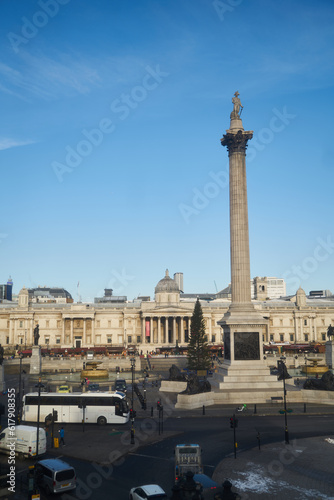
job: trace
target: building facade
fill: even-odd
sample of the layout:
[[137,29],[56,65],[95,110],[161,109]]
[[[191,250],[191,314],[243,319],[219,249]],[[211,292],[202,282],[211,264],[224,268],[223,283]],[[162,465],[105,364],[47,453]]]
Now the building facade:
[[[42,347],[59,347],[63,348],[104,346],[109,349],[119,350],[130,347],[145,352],[159,349],[163,351],[175,347],[177,342],[180,348],[186,347],[189,340],[191,319],[197,297],[193,295],[185,295],[180,292],[178,281],[169,277],[168,270],[155,288],[154,301],[145,297],[131,301],[109,301],[93,303],[47,303],[33,302],[27,289],[23,288],[19,294],[19,302],[0,303],[0,343],[5,347],[16,346],[29,348],[33,343],[33,330],[38,323],[40,336],[39,343]],[[334,325],[334,296],[309,298],[300,287],[295,296],[269,300],[253,300],[254,306],[268,320],[263,339],[265,343],[273,342],[304,343],[325,343],[328,325]],[[209,345],[218,346],[223,345],[223,332],[218,323],[229,307],[231,301],[224,298],[200,297]]]

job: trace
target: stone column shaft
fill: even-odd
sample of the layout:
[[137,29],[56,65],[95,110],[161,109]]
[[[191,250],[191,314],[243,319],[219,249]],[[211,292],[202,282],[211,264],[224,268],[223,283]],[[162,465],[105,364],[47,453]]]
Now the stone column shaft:
[[246,164],[245,160],[246,154],[247,141],[252,138],[253,133],[250,131],[239,130],[237,131],[228,131],[221,141],[223,146],[227,146],[229,154],[229,182],[230,204],[230,243],[231,267],[232,304],[251,304],[250,271],[249,240],[248,217],[247,191],[246,172]]
[[142,343],[145,343],[146,341],[146,325],[145,321],[146,319],[144,316],[142,319]]
[[161,318],[159,315],[158,320],[158,341],[157,339],[158,344],[161,344]]

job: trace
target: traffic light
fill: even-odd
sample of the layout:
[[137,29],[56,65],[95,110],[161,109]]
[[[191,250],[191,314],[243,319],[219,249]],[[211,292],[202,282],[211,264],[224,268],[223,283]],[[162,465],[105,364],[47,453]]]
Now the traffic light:
[[159,410],[161,406],[161,403],[159,399],[157,402],[157,410]]
[[235,427],[234,422],[234,417],[230,417],[230,428],[234,429],[233,428]]
[[54,422],[58,421],[58,412],[57,410],[53,410],[53,420]]
[[130,411],[130,419],[133,420],[136,416],[136,411],[131,408]]

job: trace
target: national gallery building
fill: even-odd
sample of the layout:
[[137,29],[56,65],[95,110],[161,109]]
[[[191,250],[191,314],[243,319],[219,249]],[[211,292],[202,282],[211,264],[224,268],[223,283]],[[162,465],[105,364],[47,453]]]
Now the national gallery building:
[[[153,301],[148,297],[140,297],[132,301],[127,301],[125,297],[114,297],[111,290],[106,290],[106,295],[93,303],[53,302],[33,300],[28,289],[24,288],[19,293],[18,302],[4,301],[0,304],[0,342],[4,348],[18,345],[21,350],[32,347],[34,328],[39,325],[39,346],[50,348],[89,348],[103,346],[110,352],[119,352],[130,348],[145,352],[155,351],[166,352],[177,345],[182,349],[186,348],[189,340],[191,319],[197,297],[200,299],[206,326],[207,341],[212,348],[223,346],[223,332],[218,323],[229,308],[230,300],[226,294],[184,294],[178,280],[170,277],[167,270],[166,275],[160,280],[155,288],[155,296]],[[330,324],[334,325],[334,296],[307,297],[304,291],[300,287],[294,296],[268,299],[266,297],[262,277],[258,288],[264,293],[255,294],[253,303],[267,321],[263,342],[302,344],[313,342],[325,344],[327,328]]]

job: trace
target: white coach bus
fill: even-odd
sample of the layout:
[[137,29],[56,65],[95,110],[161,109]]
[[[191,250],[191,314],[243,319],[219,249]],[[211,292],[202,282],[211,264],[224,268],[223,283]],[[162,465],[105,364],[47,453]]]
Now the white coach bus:
[[117,391],[112,393],[103,392],[95,393],[70,393],[66,394],[56,393],[42,393],[38,397],[38,393],[29,393],[23,396],[22,420],[25,422],[37,422],[38,414],[38,404],[40,407],[40,416],[39,421],[43,423],[46,417],[56,411],[57,413],[57,422],[62,423],[82,423],[83,418],[86,423],[96,423],[100,425],[111,424],[123,424],[129,421],[129,409],[125,394]]

